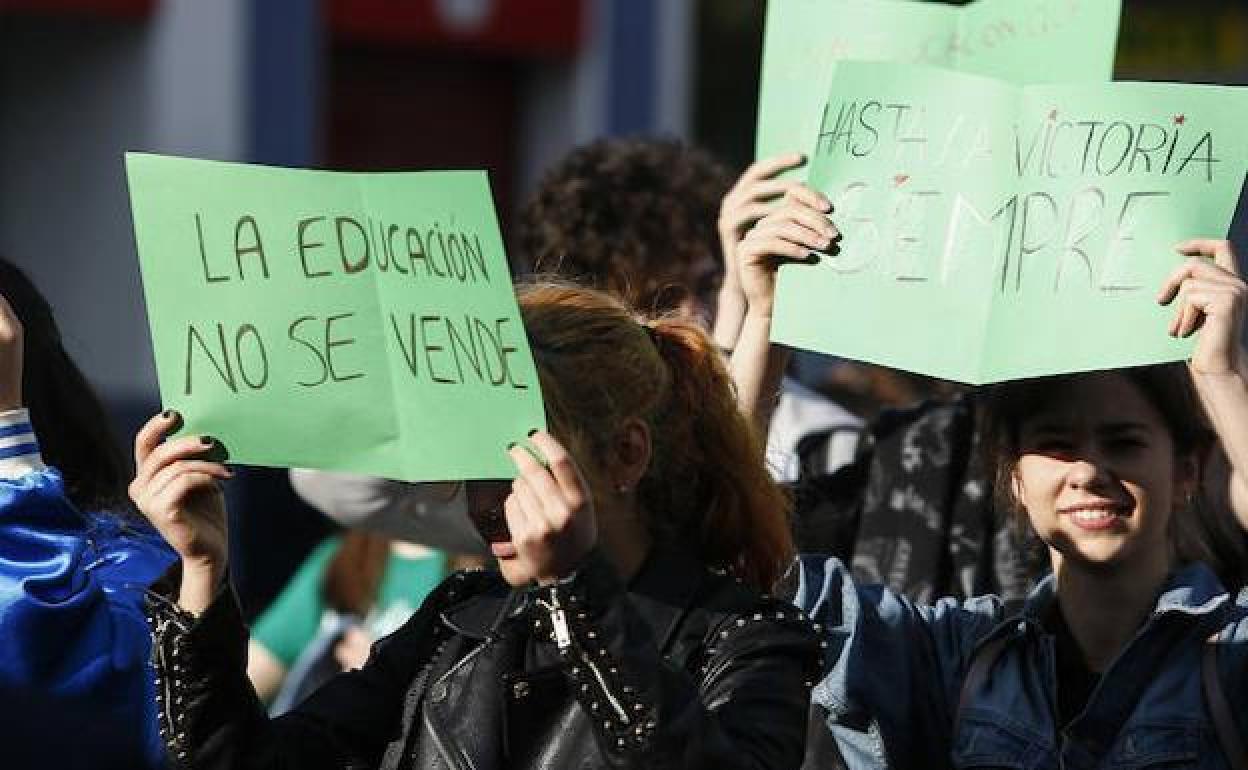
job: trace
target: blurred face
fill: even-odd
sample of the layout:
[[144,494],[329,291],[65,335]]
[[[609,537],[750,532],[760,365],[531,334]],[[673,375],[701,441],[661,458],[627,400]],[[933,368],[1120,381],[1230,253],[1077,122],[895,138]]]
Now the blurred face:
[[512,482],[505,480],[479,480],[466,482],[466,495],[469,515],[478,531],[486,541],[497,561],[500,572],[508,583],[515,586],[527,585],[533,578],[526,564],[518,559],[513,545],[503,506],[512,491]]
[[[536,578],[532,564],[519,554],[513,542],[504,507],[513,490],[513,481],[501,480],[474,480],[465,482],[465,494],[468,514],[478,532],[486,542],[504,579],[511,585],[519,587],[528,585]],[[578,463],[583,473],[587,472],[583,465]]]
[[688,281],[689,293],[677,310],[684,316],[698,319],[708,325],[713,320],[717,294],[722,283],[722,267],[712,255],[706,254],[692,265]]
[[679,317],[691,320],[709,327],[714,318],[717,296],[723,282],[723,266],[708,249],[684,265],[683,272],[673,273],[666,284],[662,284],[655,295],[635,297],[632,301],[642,310],[662,314],[671,312]]
[[1134,384],[1118,373],[1106,372],[1080,376],[1054,400],[1052,405],[1024,421],[1020,427],[1020,457],[1012,478],[1015,497],[1026,511],[1033,528],[1054,554],[1055,568],[1060,560],[1092,567],[1118,567],[1135,563],[1168,563],[1170,558],[1169,519],[1187,485],[1176,459],[1172,438],[1163,418]]
[[474,480],[466,482],[466,497],[468,514],[479,533],[487,544],[510,541],[510,536],[502,507],[511,490],[511,482],[504,480]]

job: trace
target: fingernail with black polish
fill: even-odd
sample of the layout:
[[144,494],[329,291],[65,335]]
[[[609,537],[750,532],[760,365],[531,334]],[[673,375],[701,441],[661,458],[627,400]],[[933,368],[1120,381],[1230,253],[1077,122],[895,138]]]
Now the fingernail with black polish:
[[526,436],[531,437],[540,431],[536,428],[529,430]]
[[202,436],[200,440],[203,445],[207,446],[211,446],[217,443],[215,437],[209,436]]
[[517,442],[511,442],[506,446],[507,451],[511,451],[513,449],[517,446]]

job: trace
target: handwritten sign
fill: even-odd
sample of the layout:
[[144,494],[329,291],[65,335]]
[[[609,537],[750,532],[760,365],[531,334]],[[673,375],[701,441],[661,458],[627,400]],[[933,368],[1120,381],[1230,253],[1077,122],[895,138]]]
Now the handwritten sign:
[[874,60],[935,65],[1004,79],[1018,84],[1103,81],[1111,79],[1122,0],[980,0],[961,7],[907,0],[770,0],[767,13],[755,153],[759,158],[811,148],[837,61],[848,60]]
[[816,266],[796,265],[781,269],[773,338],[779,342],[973,384],[1032,376],[1179,360],[1189,356],[1192,342],[1172,339],[1165,334],[1172,311],[1153,301],[1162,281],[1182,258],[1172,248],[1181,239],[1226,234],[1248,165],[1248,145],[1242,141],[1242,127],[1248,118],[1248,88],[1131,83],[1017,87],[1001,81],[913,65],[847,62],[838,66],[811,167],[811,182],[834,202],[833,218],[844,235],[835,254],[823,255]]
[[503,449],[545,422],[538,381],[516,303],[485,173],[465,171],[359,174],[283,169],[129,153],[126,159],[135,228],[162,401],[184,414],[187,430],[218,436],[238,462],[361,472],[403,480],[440,480],[515,476]]

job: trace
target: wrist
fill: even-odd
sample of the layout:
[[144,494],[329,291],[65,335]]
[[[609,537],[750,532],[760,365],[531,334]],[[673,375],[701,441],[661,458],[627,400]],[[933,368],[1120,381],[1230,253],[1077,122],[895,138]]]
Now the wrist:
[[739,280],[734,278],[730,279],[726,275],[717,292],[717,300],[721,307],[729,303],[741,306],[746,305],[746,297]]
[[195,616],[200,615],[212,602],[224,582],[225,564],[200,560],[183,560],[181,582],[178,599],[179,607]]
[[765,301],[762,300],[754,302],[750,302],[747,307],[745,315],[745,323],[760,323],[770,324],[773,318],[774,302],[769,300]]
[[1231,365],[1224,368],[1210,369],[1201,367],[1193,362],[1188,367],[1194,384],[1199,388],[1224,388],[1228,386],[1241,387],[1245,386],[1245,376],[1241,366]]
[[558,585],[567,585],[574,581],[577,575],[596,547],[592,543],[577,555],[569,559],[565,565],[550,571],[554,574],[537,575],[535,581],[539,587],[545,588]]

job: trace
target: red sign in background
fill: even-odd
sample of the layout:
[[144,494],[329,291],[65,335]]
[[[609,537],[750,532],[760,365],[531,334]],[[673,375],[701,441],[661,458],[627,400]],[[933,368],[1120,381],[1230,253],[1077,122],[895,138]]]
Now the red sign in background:
[[9,11],[68,12],[85,12],[118,16],[138,17],[149,14],[156,5],[156,0],[0,0],[0,12]]
[[576,52],[581,40],[582,0],[327,0],[330,27],[337,38],[345,40],[477,49],[493,53],[519,55],[566,55]]

